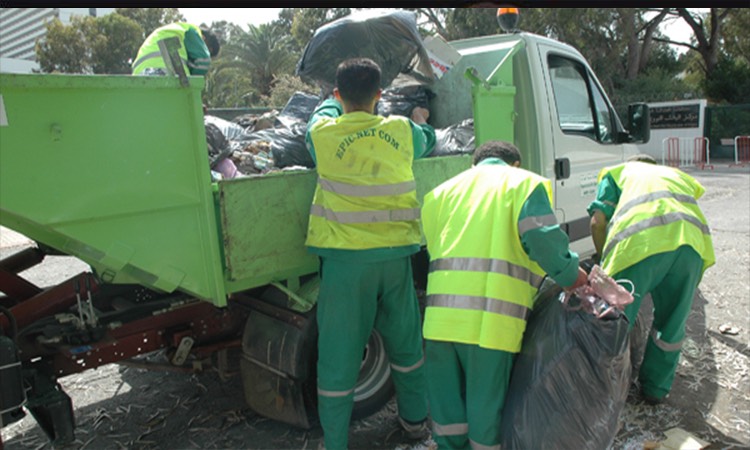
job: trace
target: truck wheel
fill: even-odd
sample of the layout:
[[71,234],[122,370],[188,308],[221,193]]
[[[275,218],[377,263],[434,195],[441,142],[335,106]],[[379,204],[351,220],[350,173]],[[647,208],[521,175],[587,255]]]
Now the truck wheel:
[[355,419],[366,417],[376,412],[384,406],[394,394],[394,386],[390,376],[390,365],[386,354],[382,336],[374,329],[365,348],[354,395],[354,404],[352,416]]

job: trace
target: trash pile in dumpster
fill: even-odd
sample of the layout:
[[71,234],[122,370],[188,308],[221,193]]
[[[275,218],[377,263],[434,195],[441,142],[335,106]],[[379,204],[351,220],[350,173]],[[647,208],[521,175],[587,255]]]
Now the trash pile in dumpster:
[[[353,14],[320,27],[307,45],[297,66],[297,73],[303,81],[320,86],[321,96],[297,91],[280,112],[275,110],[257,115],[243,115],[230,121],[206,114],[205,120],[211,170],[214,179],[225,179],[284,170],[313,169],[314,163],[306,147],[305,136],[308,120],[317,106],[332,94],[336,68],[341,61],[353,57],[369,57],[381,66],[383,93],[374,113],[386,116],[394,114],[410,117],[414,107],[429,107],[430,100],[435,94],[429,89],[434,77],[427,53],[417,29],[415,13],[405,11],[375,13],[367,11]],[[467,120],[436,131],[436,147],[430,156],[443,156],[474,152],[474,132],[472,118]],[[223,134],[223,141],[216,136],[217,132]]]

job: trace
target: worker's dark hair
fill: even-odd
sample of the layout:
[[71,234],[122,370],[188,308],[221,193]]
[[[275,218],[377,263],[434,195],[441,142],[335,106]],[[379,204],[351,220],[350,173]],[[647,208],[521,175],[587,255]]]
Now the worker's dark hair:
[[627,162],[634,162],[632,161],[643,162],[653,164],[657,164],[657,163],[656,159],[651,156],[647,154],[637,154],[627,158]]
[[521,162],[521,157],[520,152],[516,146],[508,142],[496,140],[492,140],[486,142],[475,149],[473,156],[473,165],[475,165],[487,158],[500,158],[506,163],[510,165],[514,164],[517,161]]
[[209,50],[210,55],[212,58],[217,56],[220,50],[220,43],[216,35],[212,31],[207,28],[201,27],[200,29],[205,43]]
[[353,58],[343,61],[338,65],[336,73],[336,85],[343,100],[357,106],[365,106],[376,96],[380,88],[381,76],[381,70],[377,63],[368,58]]

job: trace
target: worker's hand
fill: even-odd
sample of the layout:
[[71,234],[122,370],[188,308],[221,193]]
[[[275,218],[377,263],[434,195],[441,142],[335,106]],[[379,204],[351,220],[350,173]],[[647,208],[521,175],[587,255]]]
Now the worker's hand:
[[430,113],[428,109],[420,107],[415,107],[412,112],[411,117],[412,121],[418,124],[423,124],[427,123]]
[[573,285],[566,287],[565,289],[568,293],[573,291],[578,287],[586,285],[588,281],[588,275],[583,268],[579,267],[578,270],[578,275],[576,280]]

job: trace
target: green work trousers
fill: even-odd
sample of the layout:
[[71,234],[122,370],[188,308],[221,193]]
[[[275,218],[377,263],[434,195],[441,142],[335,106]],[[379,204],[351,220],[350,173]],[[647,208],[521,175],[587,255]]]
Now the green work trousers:
[[318,406],[326,450],[333,450],[347,448],[349,427],[354,400],[354,388],[357,381],[364,349],[373,328],[381,334],[391,367],[391,375],[396,391],[399,416],[407,421],[417,423],[427,418],[427,402],[424,372],[424,362],[419,307],[413,283],[411,260],[409,256],[397,259],[372,263],[361,263],[321,257],[321,283],[317,311],[318,335]]
[[643,298],[650,293],[653,301],[654,309],[654,317],[642,364],[639,373],[639,380],[644,394],[659,399],[666,396],[671,388],[679,360],[681,345],[685,337],[685,327],[691,308],[696,289],[702,276],[703,261],[700,255],[690,246],[683,246],[674,251],[654,255],[614,275],[615,280],[630,280],[634,286],[634,302],[626,307],[625,312],[630,322],[630,330],[634,325]]
[[440,449],[466,449],[470,448],[499,449],[501,441],[500,430],[502,412],[515,354],[503,351],[487,349],[474,345],[437,341],[426,339],[426,368],[428,391],[433,428],[433,438]]

